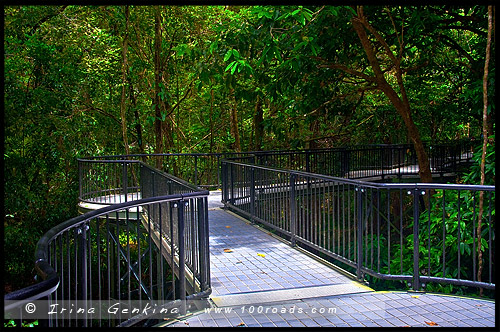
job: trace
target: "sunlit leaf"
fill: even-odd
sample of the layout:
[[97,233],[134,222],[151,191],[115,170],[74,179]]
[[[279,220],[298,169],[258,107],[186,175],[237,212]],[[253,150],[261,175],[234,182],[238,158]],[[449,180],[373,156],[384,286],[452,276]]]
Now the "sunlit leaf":
[[233,53],[232,54],[232,50],[228,50],[225,55],[224,58],[224,62],[225,62],[230,58]]

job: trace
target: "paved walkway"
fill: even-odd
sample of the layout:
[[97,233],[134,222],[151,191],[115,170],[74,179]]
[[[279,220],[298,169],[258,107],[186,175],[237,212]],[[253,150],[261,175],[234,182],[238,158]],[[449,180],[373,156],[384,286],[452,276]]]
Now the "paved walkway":
[[495,303],[490,301],[422,293],[392,292],[376,292],[280,241],[230,213],[222,210],[213,202],[209,214],[212,294],[210,298],[213,307],[166,326],[173,327],[265,327],[269,326],[290,327],[328,326],[333,327],[398,327],[413,326],[480,327],[495,327]]

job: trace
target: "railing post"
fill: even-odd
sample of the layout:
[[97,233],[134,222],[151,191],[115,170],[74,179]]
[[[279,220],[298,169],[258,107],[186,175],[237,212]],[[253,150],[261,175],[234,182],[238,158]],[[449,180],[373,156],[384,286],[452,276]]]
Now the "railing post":
[[[219,186],[222,190],[222,178],[221,180],[222,165],[220,159],[221,156],[218,154],[216,154],[217,164],[217,178],[218,188]],[[220,163],[220,168],[219,166]]]
[[233,205],[234,205],[234,172],[233,165],[231,162],[229,165],[230,171],[229,169],[230,180],[230,184],[229,193],[230,191],[229,199],[229,203]]
[[82,186],[83,180],[83,175],[82,162],[80,161],[78,161],[78,165],[79,181],[79,198],[82,199],[83,199],[83,190]]
[[222,198],[222,202],[224,203],[224,207],[226,206],[225,204],[227,201],[227,166],[226,162],[222,161],[221,160],[220,175],[221,182]]
[[198,156],[196,155],[194,156],[195,162],[195,174],[194,185],[197,186],[198,186],[198,175],[197,162]]
[[310,172],[310,154],[309,150],[306,150],[305,153],[306,168],[306,172]]
[[[413,216],[413,278],[412,287],[414,291],[418,291],[421,287],[420,283],[419,266],[419,218],[420,214],[419,201],[419,193],[420,195],[419,189],[415,188],[413,194],[413,203],[414,207]],[[411,191],[408,193],[411,194]]]
[[253,224],[254,221],[255,213],[255,168],[252,166],[250,166],[250,220]]
[[357,197],[357,264],[356,273],[358,281],[363,279],[362,267],[363,255],[363,243],[362,239],[363,229],[363,213],[362,209],[363,205],[363,195],[364,189],[360,188],[361,187],[356,187]]
[[394,167],[394,151],[395,147],[393,146],[391,146],[390,149],[390,159],[389,163],[391,171],[392,174],[392,170]]
[[204,291],[210,287],[209,258],[208,228],[208,220],[207,197],[197,198],[198,206],[198,236],[200,264],[200,270],[198,271],[200,278],[201,290]]
[[123,179],[122,177],[123,185],[123,190],[125,202],[127,202],[128,186],[128,181],[127,168],[127,164],[124,160],[123,165]]
[[343,161],[344,161],[343,166],[343,173],[341,177],[344,177],[349,178],[350,166],[350,152],[347,148],[342,151]]
[[179,298],[181,301],[180,315],[185,315],[186,311],[186,288],[185,265],[185,231],[184,208],[188,205],[188,201],[181,200],[176,204],[178,208],[178,239],[179,261]]
[[81,320],[80,326],[87,327],[87,267],[87,246],[88,248],[87,239],[87,232],[88,226],[84,224],[83,226],[77,229],[78,239],[78,262],[79,266],[78,279],[78,295],[76,300],[82,303],[75,303],[75,307],[82,308],[84,309],[84,319]]
[[384,147],[381,147],[379,151],[380,151],[380,156],[381,172],[381,178],[383,181],[384,177],[384,167],[385,167],[384,163],[384,159],[385,151]]
[[296,175],[292,173],[291,175],[290,173],[290,185],[291,189],[290,194],[290,217],[291,219],[290,230],[292,234],[291,237],[291,246],[294,247],[296,246],[297,224],[297,218],[296,207],[297,209],[296,200],[296,187],[295,189],[296,181]]

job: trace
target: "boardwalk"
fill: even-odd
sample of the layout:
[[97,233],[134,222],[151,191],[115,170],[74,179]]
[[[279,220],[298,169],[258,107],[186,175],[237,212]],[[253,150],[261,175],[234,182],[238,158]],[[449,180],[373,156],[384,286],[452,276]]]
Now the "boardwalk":
[[167,325],[171,327],[229,327],[233,326],[258,327],[276,326],[283,327],[307,326],[364,327],[444,326],[449,327],[495,327],[495,303],[490,301],[422,293],[398,292],[376,292],[333,268],[321,263],[234,215],[220,209],[211,199],[209,207],[212,297],[212,308]]

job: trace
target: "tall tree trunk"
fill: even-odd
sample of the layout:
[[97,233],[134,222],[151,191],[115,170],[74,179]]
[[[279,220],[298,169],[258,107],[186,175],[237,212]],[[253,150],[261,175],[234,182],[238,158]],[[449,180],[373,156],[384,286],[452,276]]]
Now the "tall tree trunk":
[[[371,26],[364,15],[362,5],[357,10],[358,16],[352,18],[351,21],[364,49],[375,76],[374,77],[363,75],[365,79],[368,79],[377,85],[378,89],[382,91],[391,102],[402,118],[407,128],[408,135],[414,146],[418,160],[420,178],[422,182],[428,183],[432,182],[432,175],[428,156],[426,152],[418,130],[412,118],[410,104],[406,94],[406,90],[403,82],[402,73],[400,66],[400,60],[395,57],[385,41]],[[374,35],[378,42],[382,44],[388,57],[392,60],[396,69],[394,74],[401,92],[401,98],[391,85],[387,81],[381,68],[374,49],[371,42],[368,37],[365,28],[369,30]]]
[[263,126],[263,109],[262,104],[260,100],[260,98],[257,94],[257,98],[255,106],[254,121],[254,133],[253,148],[251,148],[255,151],[260,151],[262,148],[263,137],[264,133]]
[[172,118],[173,116],[171,107],[170,103],[161,101],[163,107],[162,107],[168,115],[165,119],[165,120],[162,124],[163,129],[162,130],[164,137],[164,151],[167,152],[172,152],[170,151],[174,148],[173,129],[173,122]]
[[[488,6],[488,28],[486,52],[483,79],[483,126],[482,130],[483,134],[483,141],[480,171],[480,184],[484,186],[485,180],[485,162],[488,140],[488,114],[487,110],[488,106],[488,69],[489,65],[492,34],[492,6]],[[481,238],[482,226],[482,218],[484,211],[484,191],[479,191],[479,206],[477,230],[478,242],[478,265],[477,280],[481,282],[481,278],[483,267]],[[483,296],[483,288],[480,288],[480,296]]]
[[[161,103],[160,95],[161,89],[160,85],[162,72],[161,59],[161,14],[159,6],[154,6],[155,25],[154,48],[154,77],[155,81],[153,102],[155,109],[155,120],[154,124],[155,132],[155,153],[163,153],[163,135],[162,120]],[[156,158],[156,167],[161,169],[162,159],[160,158]]]
[[130,154],[129,149],[127,134],[126,109],[126,87],[128,66],[127,61],[128,35],[129,6],[127,4],[125,7],[125,20],[126,18],[125,26],[126,28],[122,43],[122,88],[121,97],[120,110],[122,130],[123,141],[126,155]]
[[139,150],[141,154],[145,154],[144,147],[143,137],[142,132],[142,128],[140,120],[139,113],[137,109],[137,100],[134,94],[134,92],[132,83],[129,78],[129,91],[131,103],[134,110],[135,128],[136,133],[137,137],[137,142]]
[[[161,90],[160,86],[161,80],[161,17],[159,6],[155,6],[155,26],[154,49],[154,77],[155,81],[154,90],[154,99],[153,101],[155,109],[155,120],[154,124],[155,130],[155,153],[163,153],[163,141],[162,124],[161,126],[162,118],[160,102],[160,94]],[[161,160],[158,157],[157,160]]]
[[214,91],[212,87],[210,94],[211,93],[210,112],[209,117],[210,115],[210,145],[209,152],[212,153],[213,151],[214,143],[214,139],[213,126],[214,128],[213,119],[213,114],[214,96]]
[[237,106],[237,102],[234,93],[234,89],[232,89],[231,93],[233,97],[233,104],[231,110],[230,123],[231,121],[231,133],[235,139],[235,141],[232,146],[234,151],[239,152],[241,151],[240,139],[238,127]]

